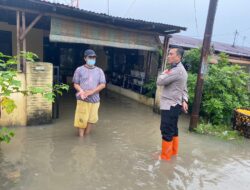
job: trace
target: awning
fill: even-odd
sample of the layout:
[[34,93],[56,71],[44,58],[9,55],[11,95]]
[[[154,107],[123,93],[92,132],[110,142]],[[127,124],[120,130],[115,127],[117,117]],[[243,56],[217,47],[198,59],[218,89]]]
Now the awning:
[[153,34],[149,34],[137,31],[133,31],[125,28],[119,28],[106,25],[95,24],[68,20],[57,18],[53,17],[55,18],[51,18],[50,41],[55,42],[76,43],[80,43],[96,45],[115,47],[121,48],[134,49],[146,50],[151,51],[157,51],[160,45],[159,40],[157,40],[158,36]]

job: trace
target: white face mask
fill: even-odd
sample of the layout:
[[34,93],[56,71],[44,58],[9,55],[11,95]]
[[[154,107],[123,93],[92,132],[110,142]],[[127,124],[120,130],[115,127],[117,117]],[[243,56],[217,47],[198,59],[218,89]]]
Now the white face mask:
[[94,66],[96,64],[96,60],[94,59],[87,59],[86,62],[89,66]]

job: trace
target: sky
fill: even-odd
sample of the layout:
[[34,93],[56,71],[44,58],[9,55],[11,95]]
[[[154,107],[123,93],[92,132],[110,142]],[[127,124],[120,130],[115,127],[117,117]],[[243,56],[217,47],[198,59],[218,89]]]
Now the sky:
[[[79,0],[81,9],[93,11],[99,13],[104,13],[115,16],[144,20],[187,27],[187,31],[182,32],[179,34],[202,39],[204,34],[205,27],[209,4],[209,0]],[[250,47],[250,0],[218,0],[217,10],[216,13],[212,40],[215,41],[233,44],[234,37],[236,46],[241,46]],[[53,1],[59,1],[62,3],[70,2],[72,0],[50,0]],[[235,34],[237,30],[237,36]]]

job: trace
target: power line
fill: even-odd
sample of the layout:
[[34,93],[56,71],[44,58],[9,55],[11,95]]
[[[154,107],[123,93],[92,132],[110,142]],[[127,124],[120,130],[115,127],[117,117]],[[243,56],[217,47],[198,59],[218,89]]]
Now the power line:
[[[218,34],[212,35],[213,37],[224,36],[231,36],[235,34],[233,33],[221,33],[223,34]],[[196,35],[198,36],[190,36],[193,37],[204,37],[200,35]]]
[[196,3],[196,1],[194,0],[194,6],[195,18],[195,22],[197,35],[199,35],[198,27],[197,16]]
[[108,8],[107,12],[108,10],[108,15],[110,15],[109,8],[110,10],[109,6],[110,8],[109,4],[110,6],[109,1],[110,0],[107,0],[107,10]]
[[126,17],[129,11],[135,3],[136,1],[137,0],[133,0],[129,7],[128,8],[124,15],[124,17]]
[[[218,34],[214,34],[213,37],[228,36],[234,36],[235,34],[235,32],[230,32],[232,33],[224,33]],[[249,30],[250,30],[250,28],[244,30],[238,31],[238,36],[241,36],[241,33],[243,33]],[[204,37],[200,35],[196,35],[194,36],[190,36],[193,37]]]

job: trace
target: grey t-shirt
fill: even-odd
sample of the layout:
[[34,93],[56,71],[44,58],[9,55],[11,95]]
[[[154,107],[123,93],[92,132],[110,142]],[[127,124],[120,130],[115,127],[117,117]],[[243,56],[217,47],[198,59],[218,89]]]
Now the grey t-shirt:
[[[95,88],[99,85],[102,84],[106,84],[106,81],[104,73],[102,69],[98,67],[90,68],[85,67],[87,66],[79,66],[75,71],[73,78],[73,83],[79,84],[82,90],[91,90]],[[100,98],[99,93],[96,93],[86,98],[84,101],[92,103],[96,103],[100,101]],[[81,98],[79,95],[78,97],[76,92],[76,97],[79,100],[81,100]]]
[[159,86],[163,86],[162,95],[161,93],[160,108],[162,110],[170,110],[171,106],[176,106],[177,104],[181,105],[184,100],[187,102],[188,100],[187,81],[188,75],[182,63],[178,63],[177,66],[169,70],[164,72],[158,76],[157,81],[157,85]]

